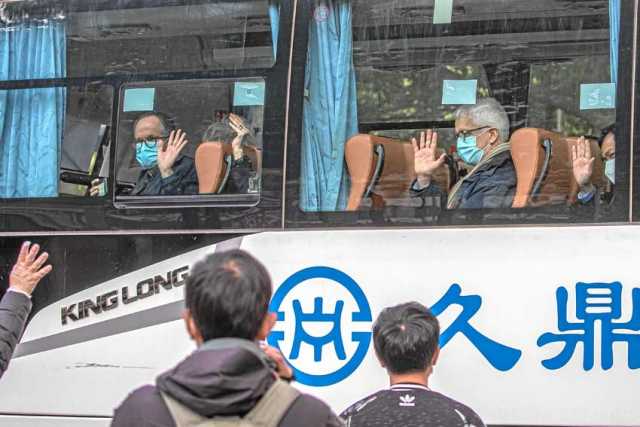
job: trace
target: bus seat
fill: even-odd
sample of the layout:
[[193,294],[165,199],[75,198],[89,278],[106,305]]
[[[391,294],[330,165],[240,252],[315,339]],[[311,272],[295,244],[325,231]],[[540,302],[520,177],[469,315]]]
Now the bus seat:
[[[198,178],[199,188],[199,194],[219,194],[223,192],[230,175],[233,159],[233,150],[230,143],[216,142],[203,142],[197,147],[195,158],[195,165]],[[257,173],[261,173],[262,154],[260,150],[253,146],[244,146],[245,155],[251,160]]]
[[[409,188],[415,178],[414,167],[413,148],[411,144],[400,140],[365,134],[358,134],[348,140],[345,147],[345,158],[351,181],[351,189],[348,201],[347,210],[354,211],[358,209],[363,199],[372,196],[376,207],[383,205],[386,198],[410,197]],[[444,165],[435,175],[434,180],[443,189],[449,189],[452,184],[451,173],[448,166]]]
[[[571,149],[577,142],[579,138],[566,138],[559,134],[542,129],[534,128],[523,128],[514,132],[511,138],[511,152],[517,176],[517,185],[516,192],[512,206],[516,208],[522,208],[528,206],[539,206],[562,203],[573,204],[577,201],[578,186],[573,176],[571,154]],[[594,184],[603,185],[603,166],[600,156],[600,151],[596,141],[591,141],[592,155],[596,158],[593,176]]]

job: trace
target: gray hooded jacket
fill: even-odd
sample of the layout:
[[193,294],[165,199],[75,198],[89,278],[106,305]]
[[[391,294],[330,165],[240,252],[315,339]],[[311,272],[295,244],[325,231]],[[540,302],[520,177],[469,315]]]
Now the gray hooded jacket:
[[[249,341],[234,339],[223,339],[208,341],[174,368],[159,376],[156,381],[156,386],[146,386],[132,392],[116,411],[112,423],[113,427],[157,427],[162,426],[173,427],[175,424],[162,398],[160,391],[168,395],[198,414],[209,418],[217,416],[244,416],[251,410],[267,391],[275,379],[274,372],[266,362],[266,358],[257,345]],[[300,395],[294,402],[280,423],[281,427],[303,426],[308,427],[340,427],[345,424],[322,401],[307,395]]]

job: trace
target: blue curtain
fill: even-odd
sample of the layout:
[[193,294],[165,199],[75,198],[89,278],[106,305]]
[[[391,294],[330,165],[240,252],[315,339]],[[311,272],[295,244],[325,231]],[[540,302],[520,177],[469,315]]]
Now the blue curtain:
[[617,83],[618,62],[619,44],[620,20],[620,0],[609,0],[609,12],[610,34],[610,63],[611,83]]
[[[0,198],[35,197],[53,197],[58,195],[58,171],[66,98],[66,91],[62,88],[36,89],[0,91]],[[10,27],[0,27],[0,80],[15,80],[66,77],[66,39],[64,23],[58,22],[51,22],[46,24],[38,23],[21,24]]]
[[344,149],[346,141],[358,131],[356,79],[352,56],[352,13],[350,0],[316,0],[312,22],[310,27],[305,80],[305,93],[303,117],[303,130],[300,199],[301,208],[305,211],[327,211],[344,210],[348,196],[348,179],[344,164]]
[[277,57],[277,50],[279,30],[280,12],[280,7],[277,0],[269,0],[269,15],[270,19],[272,36],[272,40],[274,59]]

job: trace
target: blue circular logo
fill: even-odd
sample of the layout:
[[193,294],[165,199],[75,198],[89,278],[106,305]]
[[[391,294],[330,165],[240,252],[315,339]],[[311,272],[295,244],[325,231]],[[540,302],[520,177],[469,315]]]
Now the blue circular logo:
[[[351,341],[349,348],[353,349],[355,343],[355,349],[349,352],[343,341],[343,336],[349,333],[343,329],[343,313],[351,311],[350,322],[372,322],[370,305],[362,289],[350,276],[339,270],[330,267],[318,266],[302,270],[289,277],[276,291],[268,309],[278,315],[278,322],[286,322],[294,327],[292,333],[287,333],[291,344],[291,350],[288,355],[283,353],[293,368],[297,382],[312,386],[327,386],[340,382],[354,372],[362,362],[367,353],[371,340],[371,333],[368,327],[366,331],[352,331],[350,335]],[[338,298],[335,302],[335,309],[331,312],[327,312],[326,302],[322,295],[326,287],[338,285],[347,291],[351,298]],[[280,350],[285,337],[285,330],[274,330],[268,337],[268,344]],[[323,352],[328,348],[333,347],[335,358],[339,363],[339,367],[332,366],[328,369],[329,363],[323,363]],[[323,326],[324,335],[310,334],[304,326],[313,324]],[[313,361],[301,357],[302,344],[313,350]],[[323,372],[307,372],[300,368],[301,362],[306,365],[312,363]],[[286,298],[294,289],[297,297],[284,304]],[[304,312],[303,305],[307,307],[313,306],[312,312]],[[294,317],[286,320],[286,313]],[[331,325],[327,333],[326,325]],[[311,279],[326,279],[321,281]]]

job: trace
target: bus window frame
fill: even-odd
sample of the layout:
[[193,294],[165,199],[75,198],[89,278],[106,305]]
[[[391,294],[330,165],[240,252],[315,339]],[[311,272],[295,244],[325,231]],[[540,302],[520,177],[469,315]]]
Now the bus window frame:
[[[89,84],[103,84],[113,87],[112,116],[109,125],[113,131],[117,129],[120,100],[120,87],[128,83],[142,83],[154,81],[236,79],[259,77],[265,80],[264,144],[270,139],[273,143],[263,147],[262,182],[259,202],[255,203],[255,195],[243,195],[244,203],[233,197],[220,199],[220,195],[208,196],[189,196],[177,203],[162,204],[145,202],[127,206],[136,209],[122,209],[115,201],[116,143],[117,131],[109,132],[109,155],[114,161],[110,162],[106,197],[83,197],[3,198],[0,213],[1,235],[8,236],[26,233],[35,235],[74,232],[108,233],[114,230],[141,233],[171,230],[175,234],[188,234],[196,232],[227,232],[231,230],[277,230],[282,228],[283,206],[282,202],[284,167],[284,140],[286,136],[286,95],[288,86],[291,34],[295,0],[280,0],[280,15],[277,56],[271,68],[239,69],[222,69],[198,71],[167,72],[134,74],[126,73],[92,76],[0,81],[0,90],[30,89],[60,87],[83,87]],[[168,207],[171,213],[182,215],[187,221],[178,226],[172,216],[164,215],[168,219],[160,220]],[[277,171],[273,176],[265,176],[265,170]],[[154,222],[144,221],[152,215]],[[194,218],[198,218],[198,222],[190,222]],[[153,196],[158,202],[162,198]],[[267,179],[270,184],[265,186]]]
[[[251,208],[260,204],[262,189],[257,193],[241,194],[199,194],[172,196],[160,195],[156,196],[124,195],[118,195],[116,191],[111,191],[113,203],[117,209],[146,208],[218,207],[239,208]],[[156,80],[137,82],[127,82],[119,86],[119,94],[118,99],[122,101],[125,90],[137,88],[150,88],[172,83],[180,84],[184,83],[215,82],[226,82],[231,83],[245,80],[260,79],[265,83],[265,101],[269,95],[269,87],[267,78],[268,70],[264,69],[256,69],[249,72],[241,72],[241,76],[197,79],[184,79]],[[118,153],[119,144],[127,145],[128,141],[119,141],[118,126],[115,126],[115,152]],[[116,155],[112,164],[114,168],[112,181],[117,184],[117,173],[119,160]],[[125,112],[121,110],[124,103],[120,102],[117,113],[118,118],[116,124],[120,124],[120,116]],[[262,169],[259,176],[262,178]]]
[[[285,215],[285,228],[377,228],[381,227],[420,228],[438,228],[449,226],[532,226],[543,225],[612,224],[629,222],[632,215],[629,191],[631,172],[628,168],[631,161],[631,145],[635,147],[640,158],[640,147],[633,143],[640,132],[636,129],[633,142],[630,136],[632,104],[635,79],[631,71],[635,64],[633,36],[636,32],[635,6],[630,2],[622,2],[621,11],[618,77],[616,91],[616,110],[617,138],[631,142],[616,148],[617,163],[626,167],[616,167],[615,197],[611,205],[606,207],[606,218],[594,217],[594,209],[590,207],[554,205],[540,207],[455,210],[443,210],[433,213],[437,220],[417,225],[415,218],[386,216],[385,210],[334,211],[303,212],[299,206],[299,193],[303,122],[302,113],[309,24],[313,18],[312,5],[303,1],[299,6],[298,19],[295,25],[295,40],[292,63],[293,70],[291,88],[293,102],[289,116],[301,118],[290,122],[287,150]],[[359,132],[364,133],[363,126],[370,130],[378,124],[368,123],[359,123]],[[640,102],[636,102],[636,118],[640,120]],[[418,121],[414,123],[401,123],[409,127],[427,123]],[[640,180],[635,187],[636,194],[640,197]]]

